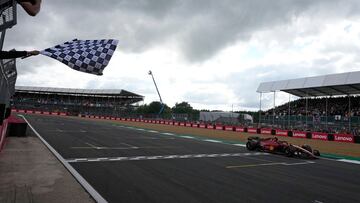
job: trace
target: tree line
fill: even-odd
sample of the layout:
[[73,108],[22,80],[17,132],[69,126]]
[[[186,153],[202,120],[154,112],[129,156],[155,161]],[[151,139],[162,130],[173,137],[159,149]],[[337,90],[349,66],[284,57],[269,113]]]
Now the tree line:
[[164,104],[163,104],[157,101],[154,101],[149,104],[140,105],[137,109],[136,107],[135,113],[145,115],[152,115],[159,114],[160,111],[163,105],[164,105],[163,110],[160,116],[166,118],[170,118],[175,114],[186,114],[189,118],[195,119],[199,118],[199,115],[200,111],[195,109],[187,102],[176,103],[173,107],[169,107],[168,105]]
[[[187,119],[192,120],[198,120],[200,116],[200,111],[205,112],[210,112],[210,110],[203,109],[201,110],[194,109],[189,103],[184,101],[179,103],[177,103],[172,107],[167,106],[169,105],[164,104],[164,108],[161,114],[162,115],[158,115],[161,109],[163,104],[157,101],[154,101],[149,104],[140,105],[140,106],[136,108],[135,113],[139,115],[156,115],[163,118],[167,118],[171,119],[174,115],[175,114],[180,115],[178,114],[183,114],[187,116]],[[237,111],[234,113],[238,113],[245,114],[243,113],[249,114],[254,117],[254,121],[258,120],[258,112],[246,111]]]

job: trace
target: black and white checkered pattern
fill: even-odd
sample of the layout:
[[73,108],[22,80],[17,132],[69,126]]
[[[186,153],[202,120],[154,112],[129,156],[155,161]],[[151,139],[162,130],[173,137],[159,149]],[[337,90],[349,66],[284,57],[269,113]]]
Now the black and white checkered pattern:
[[101,75],[104,69],[108,64],[118,44],[118,40],[111,39],[93,40],[79,40],[75,39],[73,40],[54,47],[48,48],[40,52],[42,54],[58,60],[63,63],[76,70],[97,75]]

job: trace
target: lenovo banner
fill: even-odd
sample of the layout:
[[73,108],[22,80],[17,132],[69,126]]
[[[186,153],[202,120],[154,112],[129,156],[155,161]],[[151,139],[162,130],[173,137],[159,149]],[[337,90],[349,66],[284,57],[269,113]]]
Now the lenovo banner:
[[327,133],[317,132],[313,132],[312,135],[312,139],[323,140],[328,140],[328,134]]
[[245,132],[245,128],[243,127],[236,127],[235,130],[237,132]]
[[251,133],[257,133],[257,128],[248,128],[248,131],[246,132]]
[[233,126],[225,126],[225,130],[228,131],[233,131]]
[[217,130],[223,130],[223,126],[221,125],[216,125],[215,128]]
[[286,130],[276,129],[275,133],[277,137],[278,136],[288,136],[288,131]]
[[307,138],[307,135],[306,137],[307,133],[308,132],[298,131],[293,131],[293,136],[291,137],[302,138]]
[[261,134],[271,135],[271,130],[273,129],[261,129]]
[[206,127],[208,129],[213,129],[213,125],[208,124]]
[[334,134],[334,141],[343,142],[349,142],[353,143],[354,142],[354,138],[353,135],[345,134]]

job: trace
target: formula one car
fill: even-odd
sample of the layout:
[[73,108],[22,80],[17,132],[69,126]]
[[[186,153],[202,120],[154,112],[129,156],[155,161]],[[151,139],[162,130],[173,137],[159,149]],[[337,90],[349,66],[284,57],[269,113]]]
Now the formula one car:
[[318,155],[319,157],[321,153],[317,150],[312,150],[312,149],[309,145],[305,145],[299,146],[291,144],[285,141],[281,141],[276,137],[268,138],[250,137],[249,136],[247,144],[246,142],[246,148],[251,151],[255,150],[273,153],[279,154],[283,154],[289,157],[296,157],[310,159],[316,159]]

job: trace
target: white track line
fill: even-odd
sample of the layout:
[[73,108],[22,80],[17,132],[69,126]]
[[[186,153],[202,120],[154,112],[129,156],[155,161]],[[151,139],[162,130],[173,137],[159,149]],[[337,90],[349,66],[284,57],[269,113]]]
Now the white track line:
[[196,154],[176,155],[171,155],[151,156],[145,156],[125,157],[110,157],[90,158],[77,158],[64,160],[69,163],[78,162],[91,162],[112,161],[128,161],[149,160],[158,160],[177,159],[181,159],[202,158],[206,158],[227,157],[240,157],[251,156],[270,155],[267,153],[255,152],[257,153],[233,153],[213,154]]
[[160,134],[166,135],[170,135],[174,136],[176,134],[172,133],[162,133]]
[[190,136],[180,136],[181,138],[194,139],[194,137]]
[[231,144],[235,146],[246,147],[246,145],[244,144]]
[[91,185],[74,169],[58,152],[42,138],[42,137],[33,127],[26,118],[22,115],[20,115],[27,123],[32,130],[38,137],[54,155],[67,169],[83,187],[92,197],[96,201],[99,203],[107,203],[107,202]]
[[245,168],[261,166],[270,166],[279,165],[288,166],[299,165],[312,164],[316,162],[310,161],[306,161],[304,162],[291,163],[281,162],[264,163],[260,164],[248,164],[232,166],[226,166],[225,168],[229,169],[236,168]]
[[360,161],[355,160],[341,159],[336,160],[338,161],[350,163],[356,164],[360,164]]
[[119,143],[121,144],[129,147],[134,149],[138,149],[139,147],[126,143],[122,142],[123,143]]
[[211,142],[216,143],[222,143],[222,141],[209,139],[204,139],[203,141]]

